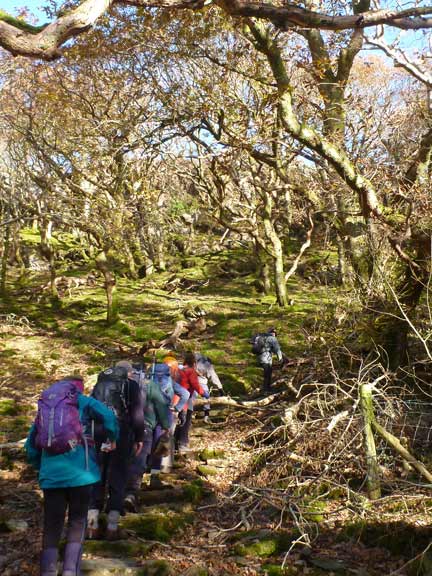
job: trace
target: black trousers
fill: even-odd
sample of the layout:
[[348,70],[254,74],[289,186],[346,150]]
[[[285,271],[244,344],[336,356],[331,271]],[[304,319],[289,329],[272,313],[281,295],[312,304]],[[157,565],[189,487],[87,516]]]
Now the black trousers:
[[271,387],[272,379],[272,364],[266,363],[261,363],[261,367],[263,368],[263,391],[269,391]]
[[96,444],[97,457],[101,472],[101,481],[93,485],[93,488],[90,501],[90,508],[102,511],[104,508],[105,496],[105,492],[108,492],[108,499],[105,507],[107,512],[113,510],[122,511],[128,474],[128,470],[132,449],[132,436],[128,426],[120,430],[120,434],[116,445],[116,449],[112,452],[101,452],[99,443]]
[[87,522],[87,515],[92,485],[86,485],[77,487],[47,489],[43,490],[44,496],[44,519],[43,542],[43,549],[50,548],[57,548],[61,537],[67,509],[68,511],[67,542],[75,542],[79,543],[83,541]]
[[189,446],[189,435],[192,425],[192,421],[193,411],[188,410],[186,414],[185,423],[181,426],[177,425],[174,435],[175,443],[177,450],[179,446]]

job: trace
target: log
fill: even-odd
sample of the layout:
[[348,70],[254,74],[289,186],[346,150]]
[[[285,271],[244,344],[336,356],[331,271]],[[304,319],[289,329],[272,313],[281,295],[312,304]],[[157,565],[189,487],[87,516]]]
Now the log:
[[[283,394],[283,392],[279,392],[274,394],[267,396],[261,399],[246,401],[239,400],[235,400],[229,396],[212,398],[211,401],[211,407],[215,409],[219,406],[231,406],[239,408],[253,408],[257,407],[266,406],[272,403],[278,397]],[[193,405],[200,406],[209,402],[201,398],[197,398]]]

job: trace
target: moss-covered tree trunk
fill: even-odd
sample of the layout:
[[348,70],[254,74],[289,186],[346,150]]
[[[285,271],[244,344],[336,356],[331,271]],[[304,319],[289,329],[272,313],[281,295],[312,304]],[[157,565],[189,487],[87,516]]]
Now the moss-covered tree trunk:
[[116,285],[116,277],[114,272],[110,269],[109,258],[105,251],[101,251],[96,259],[96,265],[103,275],[104,279],[104,285],[106,293],[107,306],[106,321],[108,325],[112,325],[119,319],[118,310],[118,305]]
[[273,201],[270,190],[268,191],[264,198],[264,212],[263,223],[266,237],[271,247],[270,251],[273,261],[273,269],[275,289],[277,301],[279,306],[284,307],[288,305],[288,300],[286,286],[284,262],[283,245],[281,240],[275,228],[272,216]]

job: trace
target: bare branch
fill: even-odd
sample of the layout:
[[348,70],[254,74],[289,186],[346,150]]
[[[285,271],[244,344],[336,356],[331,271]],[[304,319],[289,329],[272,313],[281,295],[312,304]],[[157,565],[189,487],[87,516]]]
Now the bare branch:
[[[85,0],[80,5],[62,15],[56,20],[42,28],[30,26],[4,12],[0,12],[0,45],[13,54],[52,60],[60,56],[59,48],[70,38],[75,37],[91,28],[103,14],[107,12],[113,4],[153,8],[180,9],[189,9],[196,10],[211,2],[207,0]],[[416,6],[400,11],[392,9],[369,11],[358,14],[339,16],[317,12],[290,3],[280,6],[247,0],[215,0],[214,4],[218,6],[233,17],[252,17],[272,22],[277,27],[283,30],[295,28],[335,30],[360,29],[381,25],[414,30],[432,28],[432,6]]]

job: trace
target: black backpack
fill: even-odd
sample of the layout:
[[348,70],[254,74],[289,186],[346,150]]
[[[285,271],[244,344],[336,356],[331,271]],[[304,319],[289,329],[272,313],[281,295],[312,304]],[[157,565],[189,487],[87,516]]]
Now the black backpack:
[[128,374],[126,368],[122,367],[113,367],[105,370],[99,374],[96,384],[93,389],[91,396],[101,402],[114,412],[120,422],[128,419],[129,414],[127,402],[128,393],[126,392],[128,384]]
[[268,336],[270,335],[261,333],[253,336],[251,340],[252,347],[251,349],[252,353],[257,354],[255,355],[261,354],[267,347],[268,349]]

